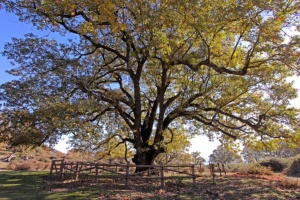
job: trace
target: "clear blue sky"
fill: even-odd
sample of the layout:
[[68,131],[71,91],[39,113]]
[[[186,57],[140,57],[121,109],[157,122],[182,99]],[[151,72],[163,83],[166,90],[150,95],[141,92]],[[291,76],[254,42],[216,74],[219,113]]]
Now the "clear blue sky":
[[[22,22],[19,22],[18,17],[11,13],[8,13],[3,10],[0,9],[0,52],[3,52],[4,48],[4,46],[7,42],[11,42],[12,37],[21,38],[26,34],[29,33],[39,34],[37,35],[44,36],[57,37],[57,34],[48,32],[41,32],[37,30],[34,26],[30,24],[26,24]],[[10,81],[18,78],[8,74],[6,71],[11,69],[15,67],[16,66],[12,66],[11,61],[7,59],[8,58],[0,56],[0,84]],[[66,141],[61,141],[57,147],[56,148],[62,152],[66,152]]]
[[[11,13],[7,13],[4,9],[0,10],[0,52],[3,52],[4,48],[4,46],[7,42],[11,42],[12,37],[21,38],[26,34],[29,33],[33,33],[43,37],[59,38],[59,36],[61,41],[63,37],[58,35],[59,34],[49,32],[49,31],[42,32],[37,30],[32,24],[28,24],[21,22],[19,22],[18,17]],[[8,70],[13,68],[9,60],[5,57],[0,56],[0,84],[1,84],[16,78],[5,72]]]
[[[3,52],[5,43],[11,41],[12,36],[13,37],[22,37],[27,31],[27,33],[33,30],[30,25],[20,23],[17,19],[17,17],[0,9],[0,52]],[[4,71],[11,69],[12,67],[9,61],[4,57],[0,56],[0,84],[7,82],[14,78],[14,77],[9,75]]]

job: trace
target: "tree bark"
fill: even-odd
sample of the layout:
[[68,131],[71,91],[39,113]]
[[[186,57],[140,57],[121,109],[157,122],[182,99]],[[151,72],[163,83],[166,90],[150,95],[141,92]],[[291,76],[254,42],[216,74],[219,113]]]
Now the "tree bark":
[[151,168],[150,166],[148,167],[140,167],[137,165],[153,165],[155,160],[155,159],[159,154],[164,152],[164,150],[165,149],[161,148],[157,150],[155,150],[152,148],[145,151],[139,152],[138,152],[135,154],[133,159],[132,160],[137,166],[135,172],[135,173],[145,171]]

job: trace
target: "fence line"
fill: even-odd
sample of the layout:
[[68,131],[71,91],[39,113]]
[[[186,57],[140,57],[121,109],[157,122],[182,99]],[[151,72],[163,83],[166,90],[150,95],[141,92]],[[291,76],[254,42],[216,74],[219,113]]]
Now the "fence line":
[[[141,165],[119,164],[104,164],[98,163],[76,162],[67,162],[63,159],[61,160],[52,160],[50,171],[50,179],[57,178],[60,180],[67,179],[66,175],[71,175],[71,179],[75,180],[75,181],[79,180],[79,175],[81,174],[92,175],[95,179],[96,182],[98,182],[100,178],[108,178],[112,179],[119,178],[125,180],[125,187],[129,187],[129,180],[134,179],[160,179],[162,189],[165,185],[165,180],[175,178],[189,178],[193,180],[193,184],[195,184],[196,177],[195,172],[195,165],[145,165]],[[145,171],[133,173],[136,167],[142,168],[146,168]],[[166,172],[172,172],[178,175],[167,175]]]
[[222,172],[226,175],[225,165],[223,163],[219,163],[215,164],[211,163],[207,166],[209,167],[210,173],[213,179],[213,182],[215,182],[216,173],[215,175],[216,170],[215,167],[217,167],[220,174],[220,176],[222,176]]

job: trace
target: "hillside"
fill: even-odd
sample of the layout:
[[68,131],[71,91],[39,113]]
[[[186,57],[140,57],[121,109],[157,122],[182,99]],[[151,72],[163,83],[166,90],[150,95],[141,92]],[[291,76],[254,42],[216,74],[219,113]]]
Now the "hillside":
[[[33,148],[35,149],[22,147],[10,148],[6,143],[0,143],[0,170],[8,170],[6,169],[15,170],[45,170],[50,168],[52,159],[60,159],[64,158],[69,161],[83,161],[91,159],[87,156],[71,151],[66,154],[50,148],[46,146],[39,147]],[[13,155],[9,163],[7,158],[11,155]]]

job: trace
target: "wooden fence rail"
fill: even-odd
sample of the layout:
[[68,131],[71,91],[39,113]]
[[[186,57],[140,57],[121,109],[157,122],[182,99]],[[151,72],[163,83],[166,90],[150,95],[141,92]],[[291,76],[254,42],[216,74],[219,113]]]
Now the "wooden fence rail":
[[138,165],[139,168],[146,168],[145,171],[134,173],[136,165],[124,164],[104,164],[98,163],[76,162],[65,162],[65,160],[52,160],[50,172],[50,179],[57,178],[60,180],[68,178],[67,175],[72,179],[76,181],[79,180],[79,175],[88,175],[93,176],[96,182],[103,178],[115,179],[118,178],[125,180],[125,187],[129,187],[129,180],[134,179],[160,179],[161,187],[165,187],[165,180],[175,178],[189,178],[193,180],[193,184],[195,184],[196,177],[195,172],[195,165]]

